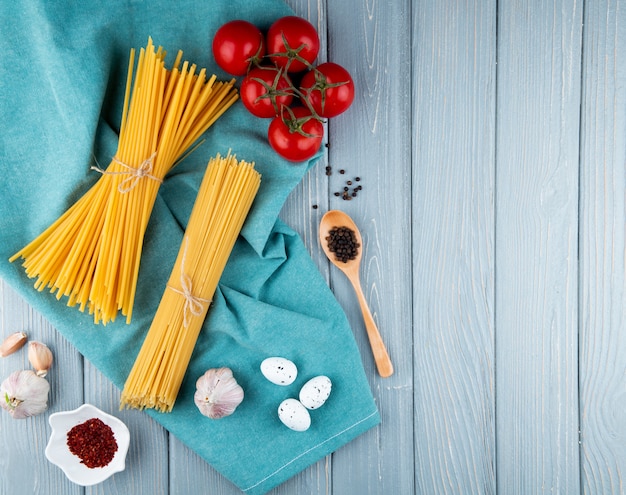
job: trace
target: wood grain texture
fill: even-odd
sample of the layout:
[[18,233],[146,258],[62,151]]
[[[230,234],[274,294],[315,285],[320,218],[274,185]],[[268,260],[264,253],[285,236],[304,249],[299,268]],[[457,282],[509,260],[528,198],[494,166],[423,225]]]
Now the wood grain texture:
[[580,391],[582,490],[586,493],[626,493],[626,340],[626,286],[625,249],[626,208],[625,201],[626,179],[626,6],[625,2],[600,1],[586,3],[584,20],[583,91],[581,127],[580,281]]
[[494,305],[494,201],[496,2],[473,1],[430,3],[414,11],[413,20],[413,156],[413,262],[414,324],[416,493],[442,494],[455,493],[495,493]]
[[[410,114],[408,110],[410,71],[410,1],[374,2],[352,0],[344,2],[328,2],[329,59],[346,67],[355,79],[356,99],[348,112],[329,121],[330,137],[329,160],[334,169],[329,184],[331,193],[329,208],[342,210],[349,214],[360,229],[363,241],[360,279],[364,294],[395,368],[395,373],[389,378],[381,378],[377,373],[356,295],[346,277],[336,269],[331,270],[331,286],[350,321],[382,420],[381,424],[333,455],[333,493],[383,495],[394,493],[414,493],[414,462],[411,409],[413,404],[412,357],[410,343],[412,339],[410,232],[410,158]],[[332,194],[360,176],[363,190],[350,202]]]
[[[356,100],[349,113],[332,119],[326,124],[328,151],[287,199],[280,218],[297,231],[348,316],[383,423],[271,491],[268,495],[381,495],[589,493],[626,493],[626,22],[625,0],[467,0],[463,2],[338,0],[288,0],[287,4],[317,27],[323,43],[319,59],[343,64],[356,79]],[[0,339],[19,329],[52,347],[56,361],[48,376],[51,386],[50,411],[36,421],[16,421],[0,410],[0,495],[63,494],[186,494],[239,495],[241,491],[141,411],[117,411],[120,392],[0,279]],[[122,418],[131,430],[130,468],[89,489],[74,485],[43,456],[50,430],[46,417],[50,412],[75,408],[87,401]],[[363,234],[362,286],[396,370],[391,379],[378,377],[354,291],[347,279],[324,258],[317,236],[319,220],[328,209],[341,209],[351,215]],[[25,349],[0,361],[0,378],[29,366]],[[358,175],[364,191],[350,202],[333,194]]]
[[496,197],[496,345],[497,482],[499,490],[511,493],[579,493],[578,404],[578,269],[577,265],[578,225],[579,126],[582,35],[582,6],[577,1],[499,1],[498,6],[498,29]]

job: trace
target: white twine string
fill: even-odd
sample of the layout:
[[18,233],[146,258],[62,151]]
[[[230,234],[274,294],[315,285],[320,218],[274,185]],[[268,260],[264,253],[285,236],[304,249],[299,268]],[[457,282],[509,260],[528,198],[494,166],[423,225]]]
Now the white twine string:
[[188,242],[188,237],[185,237],[185,245],[183,255],[181,262],[181,275],[180,282],[182,290],[177,289],[169,285],[167,287],[177,293],[183,295],[185,299],[184,312],[184,319],[183,323],[185,328],[188,327],[190,318],[189,313],[194,316],[201,316],[204,310],[204,306],[203,303],[209,303],[212,301],[192,295],[192,284],[191,277],[184,272],[184,267],[187,254]]
[[116,172],[104,170],[98,166],[91,166],[90,169],[98,172],[104,175],[130,175],[118,185],[118,191],[123,194],[129,192],[138,184],[139,180],[145,177],[156,181],[160,183],[163,183],[162,179],[151,174],[153,169],[153,160],[156,155],[156,151],[152,155],[142,162],[138,168],[132,167],[121,161],[115,157],[111,160],[128,169],[128,171],[120,171]]

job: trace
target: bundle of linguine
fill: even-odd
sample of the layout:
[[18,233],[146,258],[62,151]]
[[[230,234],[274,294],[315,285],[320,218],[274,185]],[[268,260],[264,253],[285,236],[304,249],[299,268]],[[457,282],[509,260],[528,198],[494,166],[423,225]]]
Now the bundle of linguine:
[[185,61],[181,66],[182,54],[179,50],[172,68],[166,69],[164,60],[166,53],[160,46],[156,51],[150,38],[146,48],[141,48],[133,84],[135,49],[131,50],[117,153],[105,170],[92,166],[102,175],[90,190],[40,235],[10,258],[11,263],[21,257],[28,277],[37,279],[34,285],[40,291],[48,288],[59,299],[66,295],[69,307],[79,305],[79,309],[93,314],[95,322],[105,324],[115,320],[118,311],[125,315],[127,323],[131,321],[144,235],[159,187],[168,171],[177,163],[199,138],[238,98],[233,82],[219,82],[214,75],[207,79],[205,68],[196,73],[196,66]]
[[173,269],[154,318],[134,364],[126,381],[121,397],[121,407],[154,408],[162,412],[171,412],[211,301],[230,254],[247,216],[260,185],[261,176],[254,168],[254,164],[243,161],[238,162],[234,155],[224,157],[218,156],[209,162],[188,222],[184,237]]

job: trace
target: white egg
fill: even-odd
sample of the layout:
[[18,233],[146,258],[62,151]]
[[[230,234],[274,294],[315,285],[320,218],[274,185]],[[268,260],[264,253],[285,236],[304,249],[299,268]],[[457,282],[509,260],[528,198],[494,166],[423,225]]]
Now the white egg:
[[308,410],[296,399],[290,398],[283,401],[278,408],[278,414],[279,418],[284,425],[293,430],[300,432],[305,431],[311,426],[311,419]]
[[285,386],[292,384],[295,380],[297,376],[297,367],[293,362],[285,358],[279,357],[271,357],[266,359],[261,363],[260,367],[262,374],[271,382],[278,385]]
[[321,375],[313,378],[306,382],[300,391],[299,396],[300,402],[307,408],[313,410],[323,406],[331,393],[332,383],[330,379],[327,376]]

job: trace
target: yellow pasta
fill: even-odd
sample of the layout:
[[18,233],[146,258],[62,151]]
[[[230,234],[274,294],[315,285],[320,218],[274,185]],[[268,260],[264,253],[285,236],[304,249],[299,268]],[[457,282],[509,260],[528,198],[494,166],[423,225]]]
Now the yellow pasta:
[[219,155],[209,162],[194,205],[176,261],[154,318],[122,391],[120,407],[154,408],[162,412],[168,412],[172,409],[210,303],[233,247],[250,209],[260,184],[260,175],[254,169],[254,164],[238,160],[230,154],[224,158]]
[[45,231],[10,258],[11,262],[22,257],[27,276],[36,279],[34,286],[40,291],[48,288],[59,300],[66,295],[68,305],[93,314],[95,323],[105,323],[115,320],[118,310],[131,321],[144,235],[159,187],[168,171],[238,97],[234,81],[222,82],[211,76],[207,81],[205,68],[196,73],[196,66],[184,61],[181,67],[182,52],[178,52],[172,69],[165,68],[165,51],[160,47],[156,50],[150,38],[146,47],[141,49],[133,82],[135,50],[131,50],[117,153],[105,170],[92,167],[102,174],[92,188]]

